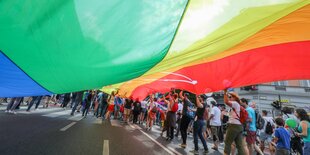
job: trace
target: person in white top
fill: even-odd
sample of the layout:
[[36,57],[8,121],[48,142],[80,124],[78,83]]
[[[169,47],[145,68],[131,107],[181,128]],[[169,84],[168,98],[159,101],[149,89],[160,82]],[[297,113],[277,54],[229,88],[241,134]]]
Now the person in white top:
[[262,116],[265,121],[263,129],[259,130],[259,137],[261,142],[260,144],[260,148],[263,152],[265,148],[265,143],[268,144],[270,155],[274,155],[275,153],[275,149],[271,142],[272,142],[272,136],[273,132],[271,131],[266,130],[267,123],[269,122],[271,126],[274,130],[275,126],[275,124],[273,119],[272,117],[268,117],[268,112],[265,110],[262,111]]
[[237,94],[233,92],[231,92],[227,93],[227,89],[225,89],[224,92],[224,103],[228,106],[232,108],[234,110],[231,110],[229,119],[228,124],[228,126],[226,134],[224,151],[224,155],[229,155],[231,152],[231,146],[234,141],[238,150],[238,154],[242,154],[242,155],[246,154],[243,145],[243,127],[240,121],[239,122],[240,110],[240,100]]
[[210,102],[212,106],[211,110],[211,114],[209,118],[211,129],[212,136],[213,138],[214,146],[211,148],[218,151],[219,139],[219,133],[221,125],[221,110],[219,109],[217,104],[216,101],[210,101]]

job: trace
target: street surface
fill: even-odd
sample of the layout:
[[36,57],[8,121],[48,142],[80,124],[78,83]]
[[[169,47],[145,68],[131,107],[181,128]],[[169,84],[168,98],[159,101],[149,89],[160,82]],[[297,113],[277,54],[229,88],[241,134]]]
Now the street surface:
[[[134,124],[124,124],[117,120],[103,121],[93,116],[91,112],[84,119],[79,112],[74,116],[70,116],[71,109],[65,110],[58,107],[50,107],[45,109],[41,106],[37,111],[26,112],[26,107],[22,105],[15,115],[4,112],[6,105],[0,105],[0,122],[1,126],[0,131],[0,154],[3,155],[139,155],[152,155],[191,154],[188,152],[194,148],[192,134],[188,138],[188,145],[186,149],[180,148],[181,139],[180,135],[171,142],[160,136],[160,130],[158,126],[154,126],[152,131],[146,131],[143,126],[139,126]],[[223,150],[222,144],[219,153],[211,149],[210,140],[208,144],[211,155],[220,155]],[[203,152],[201,143],[200,145],[200,154]]]

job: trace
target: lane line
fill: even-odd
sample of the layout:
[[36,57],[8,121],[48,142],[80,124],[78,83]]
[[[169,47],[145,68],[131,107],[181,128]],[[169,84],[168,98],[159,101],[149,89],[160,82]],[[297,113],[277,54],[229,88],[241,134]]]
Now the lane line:
[[104,140],[103,147],[103,155],[109,155],[109,140]]
[[61,131],[65,131],[71,127],[75,124],[77,123],[75,122],[73,122],[63,128],[59,130]]
[[[173,149],[170,149],[164,146],[153,138],[148,134],[143,131],[141,130],[143,129],[137,129],[141,132],[155,143],[158,145],[170,154],[172,155],[176,155],[174,154],[179,155],[183,155]],[[129,124],[129,126],[135,129],[136,129],[135,126],[134,126],[131,124]]]
[[44,115],[42,116],[54,118],[56,117],[59,117],[65,115],[69,115],[71,111],[72,110],[63,110],[65,111],[56,112]]
[[76,114],[76,115],[69,118],[67,119],[70,120],[75,121],[79,121],[83,119],[82,114]]

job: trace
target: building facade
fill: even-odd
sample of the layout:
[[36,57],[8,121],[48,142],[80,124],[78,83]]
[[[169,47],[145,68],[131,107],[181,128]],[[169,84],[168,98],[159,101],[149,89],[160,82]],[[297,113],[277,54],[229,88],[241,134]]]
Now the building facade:
[[275,82],[256,85],[238,88],[234,90],[238,93],[240,97],[246,98],[257,103],[259,110],[267,110],[271,112],[273,111],[280,112],[271,104],[274,102],[279,101],[280,105],[283,107],[287,106],[293,108],[293,109],[298,108],[302,108],[310,112],[310,80],[292,80],[290,81],[279,81]]

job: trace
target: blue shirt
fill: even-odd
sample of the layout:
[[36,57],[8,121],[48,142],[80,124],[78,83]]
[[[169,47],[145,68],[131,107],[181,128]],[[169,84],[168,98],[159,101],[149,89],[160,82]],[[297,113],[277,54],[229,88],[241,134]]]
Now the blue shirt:
[[256,131],[257,130],[256,127],[256,117],[254,109],[248,106],[246,109],[246,110],[248,113],[248,117],[252,119],[252,122],[249,123],[249,130],[252,131]]
[[276,147],[279,149],[285,149],[290,150],[290,134],[284,127],[280,127],[276,129],[274,135],[274,136],[278,138],[277,145]]
[[114,104],[117,105],[121,105],[122,103],[122,99],[119,97],[115,97]]

